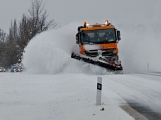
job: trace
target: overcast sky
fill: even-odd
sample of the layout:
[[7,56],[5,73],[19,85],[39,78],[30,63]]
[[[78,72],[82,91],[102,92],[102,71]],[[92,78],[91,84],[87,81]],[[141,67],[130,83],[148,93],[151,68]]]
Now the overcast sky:
[[[94,23],[97,22],[104,22],[106,18],[113,22],[120,23],[127,22],[131,23],[135,22],[139,23],[140,21],[141,23],[148,22],[160,22],[161,20],[161,12],[160,14],[161,8],[161,0],[98,0],[47,0],[43,0],[43,4],[47,5],[45,7],[48,12],[49,16],[48,18],[50,19],[54,19],[61,25],[65,25],[75,21],[82,23],[85,21]],[[20,17],[21,19],[23,13],[27,13],[29,8],[31,7],[31,0],[0,0],[0,28],[7,32],[10,25],[11,20],[15,19],[20,20]]]

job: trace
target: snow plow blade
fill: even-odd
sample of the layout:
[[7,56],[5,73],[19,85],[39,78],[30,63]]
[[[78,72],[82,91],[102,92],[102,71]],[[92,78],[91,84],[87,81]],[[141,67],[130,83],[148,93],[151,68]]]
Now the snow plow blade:
[[120,65],[122,64],[118,65],[114,64],[110,64],[104,61],[97,59],[99,60],[93,60],[92,58],[84,57],[74,53],[72,53],[71,56],[71,58],[83,61],[87,63],[88,63],[99,66],[105,68],[110,72],[114,72],[116,74],[123,74],[123,67]]

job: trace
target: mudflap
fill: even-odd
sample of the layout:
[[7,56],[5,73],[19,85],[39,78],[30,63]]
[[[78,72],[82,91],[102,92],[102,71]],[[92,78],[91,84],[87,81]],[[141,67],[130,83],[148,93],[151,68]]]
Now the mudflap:
[[120,64],[120,66],[116,66],[112,64],[105,63],[98,60],[99,61],[95,61],[89,58],[86,58],[74,53],[71,54],[71,58],[72,58],[83,61],[88,63],[102,67],[108,69],[106,70],[115,74],[123,74],[123,68]]

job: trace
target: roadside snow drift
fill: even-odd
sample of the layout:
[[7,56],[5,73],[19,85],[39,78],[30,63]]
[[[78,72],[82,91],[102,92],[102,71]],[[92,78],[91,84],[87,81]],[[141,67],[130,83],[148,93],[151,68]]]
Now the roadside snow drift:
[[[26,68],[27,72],[34,73],[42,74],[48,73],[46,74],[67,73],[93,73],[102,74],[105,69],[92,65],[89,66],[87,63],[81,62],[70,58],[71,54],[73,50],[79,52],[78,46],[75,40],[75,35],[77,32],[77,27],[81,25],[74,22],[70,24],[57,29],[44,32],[38,35],[31,40],[25,50],[24,56],[23,63]],[[161,38],[159,26],[161,24],[155,25],[157,24],[120,24],[114,23],[116,28],[120,30],[122,39],[119,43],[119,56],[124,68],[124,73],[137,72],[147,71],[147,69],[155,71],[161,70],[160,56],[160,52],[161,48],[160,47],[161,43],[160,38]]]

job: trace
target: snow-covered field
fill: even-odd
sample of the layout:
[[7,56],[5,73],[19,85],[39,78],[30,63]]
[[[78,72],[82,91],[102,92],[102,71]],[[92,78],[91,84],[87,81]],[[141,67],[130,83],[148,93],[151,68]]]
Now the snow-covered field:
[[[135,120],[132,117],[123,110],[122,110],[121,106],[126,104],[127,101],[131,101],[134,103],[138,103],[152,109],[154,113],[155,112],[159,112],[161,108],[161,103],[159,99],[161,95],[161,91],[160,87],[161,83],[161,77],[138,74],[112,75],[99,75],[102,79],[102,105],[96,106],[96,96],[97,88],[96,90],[97,80],[98,75],[74,74],[68,74],[46,75],[35,75],[19,73],[1,73],[0,76],[0,111],[0,119],[5,120],[55,120],[108,120]],[[104,111],[100,110],[104,107]]]
[[[108,120],[135,120],[119,107],[127,102],[125,100],[139,101],[148,102],[154,98],[153,90],[159,98],[160,90],[160,77],[157,78],[157,82],[154,78],[139,77],[128,73],[139,72],[143,72],[147,71],[147,64],[149,64],[149,69],[152,71],[161,71],[161,64],[159,61],[160,56],[159,52],[160,48],[160,35],[159,31],[154,24],[146,25],[142,24],[128,25],[116,24],[116,27],[122,32],[122,39],[119,45],[120,51],[119,55],[124,67],[124,75],[101,75],[106,72],[105,69],[92,65],[86,64],[70,58],[70,55],[73,50],[78,51],[75,41],[75,35],[77,31],[77,28],[80,24],[74,22],[55,30],[51,30],[40,34],[31,40],[25,50],[23,61],[23,63],[26,69],[23,73],[0,73],[0,120],[54,120]],[[96,84],[98,75],[103,78],[102,105],[98,106],[95,105],[96,101]],[[158,106],[160,108],[161,103],[154,99]],[[150,90],[153,97],[147,97]],[[152,103],[151,107],[155,110],[155,107]],[[100,111],[101,107],[105,109],[104,111]]]
[[[96,88],[97,76],[93,75],[77,74],[69,74],[47,75],[27,75],[19,73],[12,74],[10,73],[3,74],[3,72],[0,76],[0,112],[0,119],[3,120],[99,120],[108,120],[106,119],[113,120],[133,120],[133,118],[131,117],[119,107],[124,100],[119,96],[112,90],[110,88],[110,84],[107,86],[103,86],[102,99],[102,105],[96,107],[96,93],[97,89]],[[104,79],[102,83],[106,83],[109,79]],[[102,107],[106,110],[101,111]],[[115,76],[118,78],[120,76]]]

